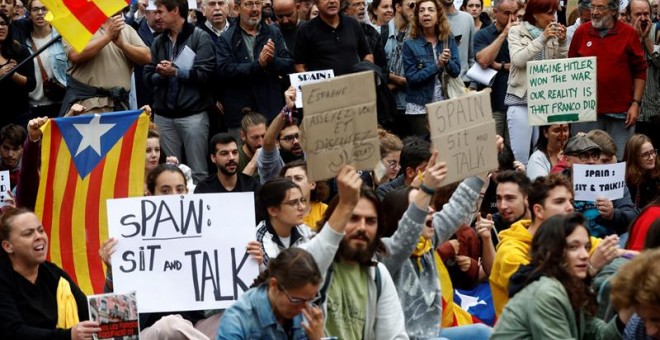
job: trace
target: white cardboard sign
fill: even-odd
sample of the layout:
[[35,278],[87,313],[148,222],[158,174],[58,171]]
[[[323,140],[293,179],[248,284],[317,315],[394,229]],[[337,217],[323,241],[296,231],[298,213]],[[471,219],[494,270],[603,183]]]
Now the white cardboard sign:
[[3,171],[0,171],[0,207],[3,207],[7,205],[7,200],[12,198],[11,197],[9,193],[11,191],[10,176],[10,172],[7,170]]
[[626,185],[625,178],[625,162],[621,162],[615,164],[589,165],[573,164],[573,171],[574,199],[577,201],[594,201],[599,197],[604,197],[612,200],[621,199],[624,195],[624,189]]
[[334,78],[334,72],[331,68],[327,70],[323,70],[295,73],[289,75],[291,84],[296,90],[296,99],[295,104],[296,108],[303,108],[303,101],[302,84],[310,84]]
[[114,291],[119,293],[136,290],[141,312],[162,312],[227,308],[245,292],[258,274],[258,266],[246,252],[246,244],[255,237],[254,202],[253,192],[235,193],[157,196],[107,200],[109,235],[120,240],[112,257]]

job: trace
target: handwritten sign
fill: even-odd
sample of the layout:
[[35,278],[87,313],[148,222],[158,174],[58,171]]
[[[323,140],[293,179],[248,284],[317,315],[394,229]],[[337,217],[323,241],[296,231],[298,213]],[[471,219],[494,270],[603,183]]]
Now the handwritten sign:
[[303,108],[303,101],[302,84],[309,84],[318,82],[330,79],[334,77],[334,72],[331,68],[327,70],[309,71],[310,72],[294,73],[289,75],[291,84],[296,90],[296,99],[295,104],[296,108]]
[[448,173],[444,183],[450,184],[467,177],[498,168],[497,156],[495,123],[492,117],[492,111],[490,101],[490,88],[483,91],[468,94],[459,98],[446,100],[426,105],[430,126],[431,138],[433,145],[438,151],[438,162],[448,162]]
[[160,312],[227,308],[245,292],[258,274],[258,266],[246,252],[246,244],[255,238],[254,202],[253,193],[225,193],[178,196],[157,196],[107,200],[109,235],[119,240],[116,250],[112,257],[114,291],[120,293],[136,290],[141,312]]
[[7,170],[3,171],[0,171],[0,207],[4,207],[8,204],[8,200],[13,200],[9,193],[11,191],[10,176],[10,172]]
[[589,165],[573,164],[573,171],[574,199],[577,201],[594,201],[599,197],[604,197],[613,200],[622,198],[624,195],[624,189],[626,185],[625,178],[625,162],[613,164]]
[[302,139],[302,144],[307,156],[308,175],[311,182],[335,177],[342,165],[351,164],[359,170],[371,170],[380,160],[380,148],[377,133],[377,120],[375,87],[373,72],[362,72],[334,78],[323,82],[303,85],[302,90],[304,95],[305,115],[302,125],[303,134]]
[[527,87],[528,117],[530,126],[578,122],[591,121],[596,121],[597,115],[596,57],[590,57],[578,58],[531,61],[527,63]]

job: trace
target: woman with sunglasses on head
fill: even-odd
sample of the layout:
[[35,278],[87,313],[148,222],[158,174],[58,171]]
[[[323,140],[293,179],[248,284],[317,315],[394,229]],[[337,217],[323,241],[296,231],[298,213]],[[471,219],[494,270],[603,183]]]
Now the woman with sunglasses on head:
[[556,14],[559,4],[558,0],[528,0],[522,24],[511,27],[508,34],[509,48],[511,63],[507,91],[505,98],[505,103],[508,107],[506,115],[511,147],[514,153],[515,159],[527,165],[530,154],[530,144],[535,143],[538,133],[538,129],[529,126],[528,119],[527,98],[528,94],[527,77],[527,61],[565,58],[569,47],[566,37],[566,27],[556,22]]
[[566,215],[555,215],[544,221],[534,235],[531,247],[531,264],[521,267],[516,275],[512,276],[509,292],[512,297],[505,307],[494,329],[492,339],[619,339],[628,318],[616,318],[608,323],[593,317],[597,307],[594,293],[590,288],[591,278],[589,272],[589,253],[591,246],[587,221],[580,213],[570,213]]
[[634,134],[626,143],[624,151],[623,161],[626,162],[626,182],[632,199],[638,209],[642,209],[656,197],[660,194],[660,161],[658,157],[657,150],[649,137],[643,134]]
[[[33,59],[36,88],[30,94],[31,117],[57,117],[66,88],[66,71],[68,67],[68,59],[61,38]],[[44,19],[49,9],[39,0],[28,0],[27,8],[31,25],[31,30],[25,42],[32,54],[57,36],[58,32]]]
[[267,270],[258,277],[251,289],[244,293],[235,304],[225,311],[215,340],[230,339],[308,339],[317,340],[323,336],[324,326],[323,314],[320,308],[313,305],[313,301],[318,298],[318,293],[323,281],[320,271],[313,257],[305,250],[298,248],[290,248],[282,251],[276,258],[271,259]]

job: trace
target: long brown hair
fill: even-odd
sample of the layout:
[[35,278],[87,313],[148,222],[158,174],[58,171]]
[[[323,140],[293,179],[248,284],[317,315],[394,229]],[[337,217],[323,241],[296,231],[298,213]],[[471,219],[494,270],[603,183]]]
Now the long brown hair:
[[416,5],[414,11],[414,19],[412,23],[412,28],[410,34],[413,39],[415,39],[423,35],[422,29],[419,25],[419,12],[421,4],[427,2],[431,2],[435,5],[437,13],[437,17],[438,21],[435,28],[435,32],[439,40],[443,41],[448,39],[451,32],[450,26],[443,8],[437,0],[417,0]]
[[[640,153],[642,146],[647,142],[653,145],[651,139],[647,136],[643,134],[634,134],[627,142],[625,146],[623,159],[626,163],[626,183],[629,185],[640,185],[644,180],[644,176],[647,171],[642,168],[640,158],[641,158]],[[660,178],[660,160],[656,154],[655,161],[655,168],[649,172],[652,178]]]

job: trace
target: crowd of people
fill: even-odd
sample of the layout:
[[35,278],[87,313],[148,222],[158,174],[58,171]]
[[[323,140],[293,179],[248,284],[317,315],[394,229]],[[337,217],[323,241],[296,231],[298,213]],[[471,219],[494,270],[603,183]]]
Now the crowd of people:
[[[0,0],[0,170],[9,171],[11,187],[0,218],[0,339],[91,339],[101,328],[89,318],[85,295],[65,271],[47,260],[49,237],[34,211],[39,177],[41,127],[53,117],[104,113],[141,108],[149,113],[152,121],[145,148],[144,195],[253,192],[257,225],[246,250],[261,272],[250,288],[227,310],[140,313],[141,339],[660,339],[660,162],[656,148],[660,141],[660,14],[657,0],[629,0],[623,9],[618,0],[580,0],[572,14],[562,0],[494,0],[490,6],[480,0],[372,0],[201,0],[193,10],[186,0],[141,0],[106,20],[81,52],[75,50],[46,19],[49,9],[41,0]],[[312,181],[302,144],[304,109],[295,108],[296,90],[289,83],[290,73],[331,69],[337,77],[367,69],[377,74],[380,160],[371,170],[344,165],[331,180]],[[452,98],[448,81],[458,81],[469,92],[486,87],[466,75],[474,64],[497,71],[489,91],[497,136],[498,167],[455,183],[446,183],[449,167],[437,159],[444,146],[431,144],[426,105]],[[528,123],[528,61],[597,56],[597,121],[532,127]],[[625,191],[620,199],[574,200],[573,165],[612,164],[625,161]],[[485,284],[491,291],[496,322],[455,326],[446,287],[469,289]],[[112,257],[119,241],[112,238],[102,243],[97,253],[107,267],[104,291],[113,292]],[[33,60],[22,62],[43,48]]]

